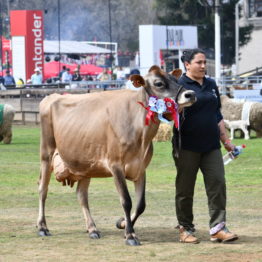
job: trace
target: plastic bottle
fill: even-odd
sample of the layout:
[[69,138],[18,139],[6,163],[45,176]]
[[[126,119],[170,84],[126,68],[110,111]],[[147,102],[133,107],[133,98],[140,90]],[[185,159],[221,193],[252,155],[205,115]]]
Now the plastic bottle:
[[236,157],[242,153],[244,148],[247,146],[244,145],[240,145],[242,146],[236,146],[233,151],[229,152],[223,156],[223,160],[225,166],[226,165],[236,158]]

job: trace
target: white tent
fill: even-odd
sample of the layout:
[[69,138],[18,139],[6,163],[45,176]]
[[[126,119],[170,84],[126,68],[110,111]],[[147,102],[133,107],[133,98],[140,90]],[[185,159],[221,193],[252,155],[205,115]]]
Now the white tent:
[[[60,53],[63,54],[107,54],[111,53],[111,50],[92,45],[85,43],[87,42],[71,41],[60,41]],[[59,53],[59,41],[45,40],[44,41],[44,53],[47,54],[52,54]]]

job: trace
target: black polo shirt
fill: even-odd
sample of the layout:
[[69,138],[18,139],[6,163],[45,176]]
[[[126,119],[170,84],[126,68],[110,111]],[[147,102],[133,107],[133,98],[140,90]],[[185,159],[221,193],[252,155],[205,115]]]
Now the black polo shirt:
[[203,84],[201,85],[184,74],[179,80],[179,84],[183,85],[186,89],[195,91],[197,100],[191,107],[186,107],[184,114],[185,118],[181,126],[181,144],[183,149],[192,151],[197,152],[207,152],[216,149],[220,148],[220,133],[219,129],[218,124],[223,118],[223,117],[220,111],[221,105],[220,97],[217,86],[215,81],[209,78],[204,77]]

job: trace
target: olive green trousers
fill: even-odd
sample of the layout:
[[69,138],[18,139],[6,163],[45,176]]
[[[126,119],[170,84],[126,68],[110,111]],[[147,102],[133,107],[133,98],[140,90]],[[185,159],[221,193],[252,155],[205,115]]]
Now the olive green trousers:
[[194,230],[193,217],[193,201],[194,191],[197,174],[200,168],[203,175],[207,198],[210,218],[209,226],[211,228],[222,222],[225,222],[226,218],[226,195],[225,174],[221,150],[217,149],[206,153],[199,153],[186,150],[181,150],[179,154],[179,158],[174,158],[177,170],[176,183],[176,212],[179,225],[180,225],[188,229]]

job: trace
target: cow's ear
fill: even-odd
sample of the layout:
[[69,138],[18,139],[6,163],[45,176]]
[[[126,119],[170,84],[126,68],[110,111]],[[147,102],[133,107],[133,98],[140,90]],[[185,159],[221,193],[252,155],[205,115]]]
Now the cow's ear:
[[133,84],[133,86],[137,88],[145,85],[145,82],[143,77],[139,75],[132,75],[131,74],[130,79]]
[[180,69],[176,69],[171,72],[169,73],[172,75],[177,79],[179,79],[182,74],[182,70]]
[[160,71],[158,72],[162,71],[160,67],[156,65],[152,65],[154,66],[151,66],[148,72],[156,71]]

